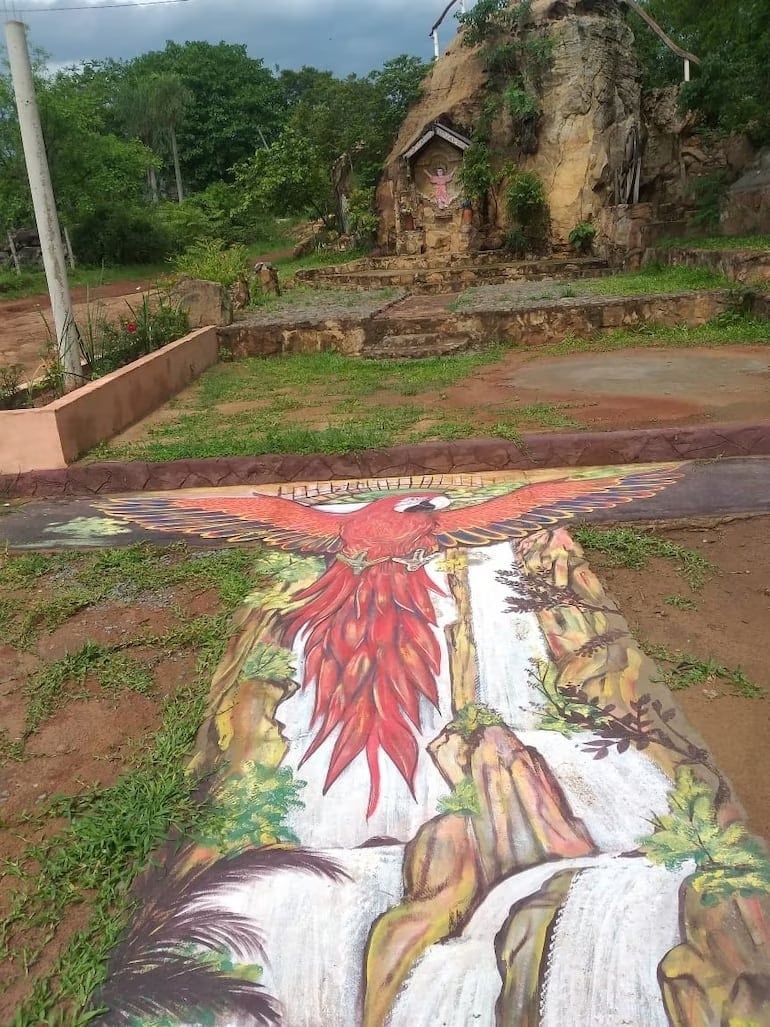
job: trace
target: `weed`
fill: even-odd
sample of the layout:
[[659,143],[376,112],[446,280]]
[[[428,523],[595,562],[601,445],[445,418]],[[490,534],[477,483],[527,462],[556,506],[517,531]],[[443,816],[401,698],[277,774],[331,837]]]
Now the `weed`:
[[678,595],[669,595],[664,598],[665,604],[682,610],[692,611],[697,609],[697,605],[694,600]]
[[92,675],[103,690],[112,693],[127,690],[146,695],[151,692],[154,682],[149,669],[115,647],[107,647],[88,641],[78,650],[48,664],[29,680],[25,692],[28,702],[25,729],[25,737],[29,735],[65,701],[83,694],[72,691],[74,685],[83,687],[88,676]]
[[716,567],[697,551],[688,549],[654,532],[640,531],[627,527],[602,528],[591,525],[579,525],[573,533],[576,540],[585,548],[603,554],[609,566],[642,569],[646,566],[651,558],[661,558],[671,561],[683,575],[694,591],[700,589],[709,575],[715,571]]
[[668,687],[674,691],[718,681],[724,682],[733,687],[733,694],[748,699],[762,698],[765,694],[764,690],[749,679],[739,667],[728,667],[710,658],[704,660],[680,651],[673,651],[662,645],[646,645],[645,650],[652,659],[667,665],[663,672],[663,680]]
[[700,250],[734,250],[739,249],[762,250],[770,250],[770,235],[751,235],[747,236],[712,236],[701,238],[690,238],[682,237],[661,239],[655,247],[664,249],[681,248]]

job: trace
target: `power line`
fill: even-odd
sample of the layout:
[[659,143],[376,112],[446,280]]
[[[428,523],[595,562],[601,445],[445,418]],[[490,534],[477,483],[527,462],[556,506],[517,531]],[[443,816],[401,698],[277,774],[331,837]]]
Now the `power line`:
[[66,6],[43,8],[17,8],[17,13],[33,14],[54,13],[69,11],[79,11],[83,10],[96,11],[107,9],[160,6],[192,2],[192,0],[136,0],[136,2],[116,2],[101,4],[83,4],[75,6]]

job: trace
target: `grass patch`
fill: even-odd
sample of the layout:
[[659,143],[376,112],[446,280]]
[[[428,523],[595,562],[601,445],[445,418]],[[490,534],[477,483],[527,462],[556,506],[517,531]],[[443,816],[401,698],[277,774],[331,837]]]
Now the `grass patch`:
[[[209,679],[202,678],[167,701],[160,730],[149,740],[139,761],[110,788],[98,789],[74,798],[60,797],[51,802],[48,815],[67,818],[68,826],[45,841],[28,845],[21,859],[4,868],[20,882],[9,912],[0,924],[0,958],[4,961],[21,956],[15,945],[16,930],[22,927],[27,937],[31,931],[41,941],[27,945],[23,954],[24,965],[32,967],[72,906],[88,899],[93,909],[88,926],[68,940],[66,950],[49,971],[35,982],[31,994],[16,1014],[14,1024],[66,1023],[72,1027],[82,1027],[94,1017],[87,1010],[90,997],[105,978],[105,961],[126,926],[134,905],[129,893],[133,881],[153,851],[172,831],[193,832],[206,822],[207,810],[193,799],[195,782],[183,767],[204,711]],[[225,642],[219,637],[218,654]]]
[[107,601],[128,602],[183,585],[216,590],[228,610],[234,609],[253,587],[254,551],[238,549],[190,553],[182,543],[161,548],[142,543],[123,548],[88,554],[66,553],[50,556],[35,554],[14,557],[6,554],[0,556],[0,641],[24,649],[32,648],[42,631],[53,631],[77,613]]
[[762,251],[766,250],[770,251],[770,235],[759,235],[744,236],[714,236],[702,238],[685,237],[675,238],[665,238],[656,243],[656,248],[667,249],[678,248],[708,250],[732,250],[745,249]]
[[675,608],[688,611],[693,611],[697,609],[697,603],[692,599],[678,595],[671,595],[664,597],[664,603]]
[[663,665],[663,680],[672,691],[683,690],[696,686],[722,682],[730,686],[734,695],[750,699],[762,698],[765,694],[764,690],[749,679],[739,667],[728,667],[710,658],[704,660],[679,651],[674,651],[663,645],[646,645],[645,650],[650,657]]
[[[133,747],[126,769],[114,784],[72,797],[59,796],[2,826],[28,838],[20,855],[4,861],[1,872],[14,883],[14,892],[0,922],[0,963],[5,967],[1,989],[44,970],[11,1021],[18,1027],[47,1023],[83,1027],[95,1016],[88,1008],[91,995],[104,978],[107,957],[123,931],[134,908],[129,889],[153,851],[173,831],[194,835],[216,821],[216,810],[194,798],[198,782],[184,768],[203,715],[213,672],[222,657],[232,627],[231,614],[255,588],[274,579],[258,548],[190,553],[184,546],[153,547],[145,544],[112,551],[0,557],[0,590],[9,589],[9,601],[0,593],[0,601],[17,609],[11,619],[17,628],[32,608],[55,609],[75,589],[82,590],[82,601],[91,607],[108,599],[129,604],[162,590],[167,602],[170,588],[189,585],[216,592],[217,613],[185,618],[184,613],[168,632],[130,637],[112,647],[87,640],[78,650],[44,666],[28,680],[25,691],[28,702],[25,736],[16,740],[0,729],[0,762],[25,760],[25,740],[43,721],[84,690],[89,678],[107,693],[129,689],[140,694],[152,693],[152,661],[133,655],[132,647],[151,648],[161,655],[194,653],[198,659],[193,678],[162,704],[159,730]],[[86,927],[67,939],[61,954],[52,965],[40,963],[76,905],[88,905],[90,916]]]
[[[142,265],[129,265],[118,267],[103,267],[95,268],[79,267],[69,273],[69,281],[72,288],[81,286],[93,288],[118,282],[134,283],[150,281],[154,283],[169,278],[169,267],[165,263]],[[48,291],[44,272],[24,271],[19,275],[12,271],[1,271],[0,276],[0,298],[23,298],[28,296],[43,295]]]
[[[279,453],[331,453],[352,452],[431,437],[431,432],[413,431],[420,420],[443,421],[442,393],[485,366],[502,359],[505,349],[494,345],[482,352],[454,357],[396,361],[364,361],[332,353],[291,356],[273,360],[254,358],[215,367],[202,378],[189,406],[179,409],[178,419],[153,425],[144,438],[123,446],[104,445],[91,452],[91,458],[136,458],[156,460]],[[485,433],[476,422],[455,422],[451,428],[439,428],[433,437],[466,437]],[[330,422],[320,427],[308,422],[303,410],[316,394],[320,403],[335,403],[324,415]],[[260,407],[226,415],[217,408],[219,404],[248,402],[260,401]],[[378,400],[399,397],[410,398],[425,392],[435,394],[421,403],[386,405]],[[554,415],[557,408],[542,407],[525,414],[525,420]],[[295,411],[297,418],[285,417]]]
[[672,563],[685,578],[693,590],[700,590],[709,575],[715,572],[716,567],[697,551],[686,548],[654,532],[640,531],[626,527],[603,528],[591,525],[579,525],[573,533],[574,537],[585,549],[602,554],[607,565],[613,567],[622,567],[635,570],[644,569],[652,558],[662,558]]
[[103,691],[113,693],[128,690],[144,695],[150,695],[155,681],[149,668],[118,648],[105,646],[88,641],[78,650],[48,664],[28,682],[25,692],[28,702],[25,729],[25,738],[32,734],[57,708],[73,699],[87,695],[82,690],[88,676],[92,676]]
[[570,334],[559,343],[539,348],[538,355],[558,356],[584,352],[606,352],[623,349],[652,347],[681,348],[700,346],[714,347],[744,344],[765,345],[770,344],[770,321],[738,313],[725,312],[703,325],[693,327],[683,326],[664,327],[649,323],[643,323],[631,328],[619,329],[589,337],[581,337]]
[[697,291],[719,288],[730,288],[733,284],[726,276],[704,268],[692,268],[680,266],[668,266],[650,265],[638,271],[622,272],[609,276],[593,279],[585,279],[571,287],[571,294],[621,296]]

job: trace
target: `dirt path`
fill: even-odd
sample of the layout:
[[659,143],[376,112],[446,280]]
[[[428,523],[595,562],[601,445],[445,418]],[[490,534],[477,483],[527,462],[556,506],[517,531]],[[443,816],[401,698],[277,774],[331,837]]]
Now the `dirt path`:
[[[39,377],[44,369],[44,353],[54,323],[48,294],[34,296],[0,302],[0,365],[21,364],[27,381]],[[112,320],[129,314],[128,305],[134,306],[156,284],[149,279],[130,282],[118,282],[96,287],[77,287],[72,290],[75,315],[80,325],[87,321],[90,307],[92,317],[106,317]]]

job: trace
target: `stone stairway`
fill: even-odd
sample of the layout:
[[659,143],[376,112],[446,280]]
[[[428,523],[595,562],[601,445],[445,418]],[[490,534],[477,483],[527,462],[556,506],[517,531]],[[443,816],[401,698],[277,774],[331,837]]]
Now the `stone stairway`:
[[419,325],[400,324],[397,331],[389,332],[378,341],[364,346],[361,356],[366,359],[413,359],[440,356],[446,356],[467,351],[475,344],[469,335],[449,334],[439,330],[429,330],[425,325],[425,330],[409,332],[411,326],[419,329]]
[[296,273],[296,281],[316,288],[370,290],[389,288],[405,288],[414,294],[429,294],[458,292],[475,285],[496,285],[525,280],[534,281],[555,278],[566,280],[603,276],[612,270],[604,259],[590,257],[552,257],[535,260],[505,261],[497,254],[479,254],[474,257],[464,257],[440,262],[434,258],[366,258],[346,265],[305,269]]

